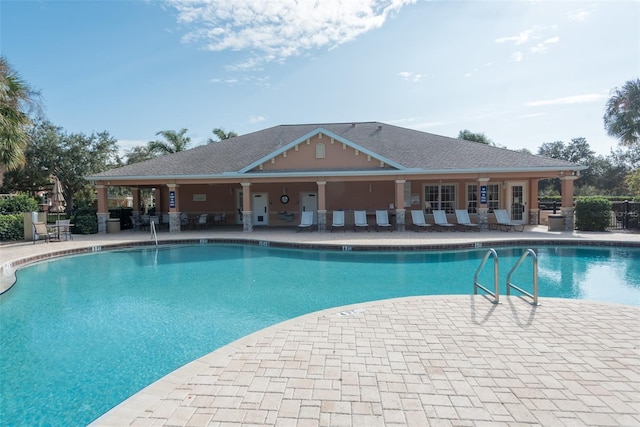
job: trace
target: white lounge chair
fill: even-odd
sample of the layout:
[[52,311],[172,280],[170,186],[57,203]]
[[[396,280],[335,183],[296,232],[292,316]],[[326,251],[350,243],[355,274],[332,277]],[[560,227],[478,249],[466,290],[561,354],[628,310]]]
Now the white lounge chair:
[[425,222],[424,211],[418,210],[411,210],[412,223],[412,227],[415,231],[422,230],[432,230],[431,224]]
[[354,231],[357,231],[359,229],[365,229],[369,232],[369,227],[366,214],[366,211],[362,210],[358,210],[360,211],[354,211]]
[[57,220],[56,222],[56,226],[58,229],[58,234],[59,238],[63,238],[65,240],[73,240],[72,234],[71,231],[71,226],[70,221],[71,220],[68,219],[64,220]]
[[524,232],[524,224],[521,224],[512,222],[508,213],[506,209],[494,209],[494,213],[496,220],[496,224],[494,224],[495,229],[499,228],[504,231],[514,230],[515,231],[519,231]]
[[200,228],[204,228],[207,226],[208,218],[208,214],[201,214],[198,219],[198,225]]
[[301,217],[301,221],[299,225],[298,226],[298,232],[304,230],[311,230],[313,226],[313,211],[303,211]]
[[380,229],[386,229],[384,230],[392,231],[392,226],[390,222],[389,223],[388,212],[385,210],[376,210],[376,231],[380,231]]
[[473,230],[480,231],[479,224],[473,223],[471,222],[468,211],[465,209],[456,209],[455,212],[458,225],[462,230]]
[[331,231],[332,231],[336,228],[343,229],[343,231],[345,230],[344,226],[345,224],[345,220],[344,211],[333,211],[332,222]]
[[434,223],[438,229],[444,229],[455,230],[455,225],[448,222],[446,215],[446,212],[443,210],[433,210]]

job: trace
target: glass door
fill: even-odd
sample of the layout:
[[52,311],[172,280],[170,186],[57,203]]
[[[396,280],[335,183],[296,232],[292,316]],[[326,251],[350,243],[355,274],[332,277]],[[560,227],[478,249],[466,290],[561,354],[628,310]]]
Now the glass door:
[[508,193],[510,209],[511,222],[522,224],[527,224],[526,193],[526,188],[525,183],[511,182],[508,187]]

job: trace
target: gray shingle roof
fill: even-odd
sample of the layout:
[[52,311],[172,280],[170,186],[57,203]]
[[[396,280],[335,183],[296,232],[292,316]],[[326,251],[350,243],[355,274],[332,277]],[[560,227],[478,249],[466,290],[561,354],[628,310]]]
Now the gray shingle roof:
[[377,122],[359,122],[355,123],[341,123],[281,125],[219,142],[196,147],[192,149],[100,173],[88,178],[95,179],[126,177],[143,177],[203,175],[217,175],[235,173],[292,142],[319,129],[328,131],[380,156],[409,169],[428,171],[433,170],[483,170],[506,171],[557,168],[567,170],[579,170],[585,167],[568,162],[491,146],[484,144],[456,139]]

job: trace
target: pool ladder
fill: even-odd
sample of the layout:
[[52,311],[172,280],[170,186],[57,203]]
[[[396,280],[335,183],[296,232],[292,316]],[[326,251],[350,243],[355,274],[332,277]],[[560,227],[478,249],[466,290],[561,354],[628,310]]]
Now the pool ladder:
[[[526,249],[518,260],[508,273],[506,281],[506,294],[510,296],[512,288],[517,291],[532,299],[532,305],[538,305],[538,270],[537,255],[533,249]],[[497,253],[492,247],[486,253],[474,276],[474,294],[478,294],[478,289],[482,290],[493,297],[493,304],[499,304],[499,258]],[[511,279],[513,274],[520,266],[529,255],[532,259],[533,265],[532,283],[533,281],[533,293],[530,293],[512,283]],[[485,266],[490,257],[493,257],[494,263],[494,290],[492,291],[478,282],[479,275]]]
[[150,223],[151,239],[154,240],[155,240],[155,244],[156,246],[158,245],[157,236],[155,225],[155,221],[151,221]]

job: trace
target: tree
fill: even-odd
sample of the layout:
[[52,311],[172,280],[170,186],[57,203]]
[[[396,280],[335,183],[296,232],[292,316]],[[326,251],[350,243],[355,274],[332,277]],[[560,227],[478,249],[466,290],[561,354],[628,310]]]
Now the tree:
[[[106,132],[96,133],[90,135],[65,133],[62,128],[58,127],[47,121],[41,121],[35,125],[30,134],[30,142],[26,152],[27,160],[20,176],[27,177],[26,181],[13,180],[14,190],[23,190],[32,189],[35,183],[40,186],[39,190],[50,189],[50,176],[54,175],[60,180],[68,210],[73,207],[76,194],[81,194],[90,190],[91,186],[83,177],[100,172],[122,165],[118,153],[117,141]],[[41,185],[45,179],[47,184]]]
[[484,133],[474,133],[466,129],[460,131],[457,138],[463,140],[472,141],[488,145],[494,146],[496,144],[492,140],[486,137]]
[[233,131],[226,133],[223,129],[219,128],[216,128],[212,130],[212,132],[217,139],[218,140],[211,138],[208,139],[208,143],[218,142],[220,141],[229,139],[238,136],[238,134]]
[[622,88],[613,89],[612,96],[607,103],[604,118],[604,125],[609,135],[618,138],[621,145],[629,147],[640,145],[640,79],[627,81]]
[[166,141],[161,141],[157,140],[148,142],[148,148],[151,153],[162,155],[174,153],[186,150],[190,143],[191,138],[184,135],[189,131],[184,128],[177,132],[173,130],[166,130],[157,132],[156,135],[162,136]]
[[149,160],[157,156],[150,150],[148,146],[136,146],[126,152],[125,156],[127,159],[126,163],[127,165],[144,161]]
[[24,164],[25,158],[24,150],[28,140],[28,129],[31,124],[27,110],[38,106],[37,98],[39,94],[28,85],[11,66],[4,56],[0,56],[0,167],[4,166],[9,170],[13,170]]

